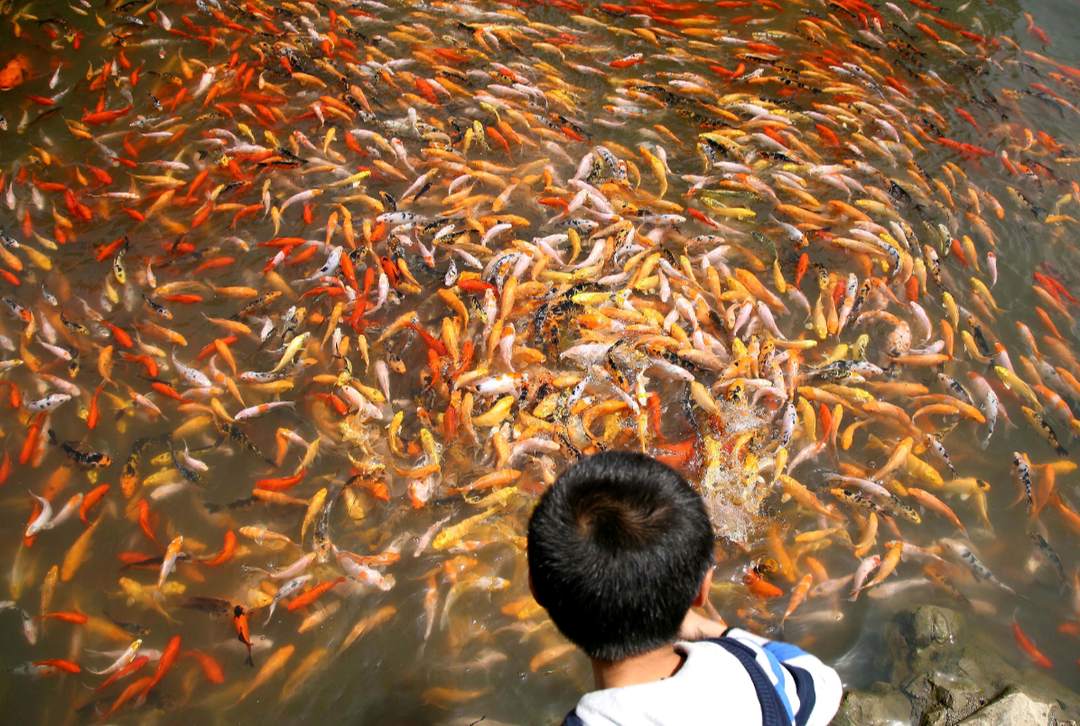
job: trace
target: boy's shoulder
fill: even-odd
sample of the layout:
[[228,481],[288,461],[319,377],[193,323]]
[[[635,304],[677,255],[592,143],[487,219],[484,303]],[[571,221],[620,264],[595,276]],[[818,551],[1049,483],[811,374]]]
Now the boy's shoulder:
[[715,640],[677,643],[677,647],[686,657],[679,670],[669,678],[637,685],[593,691],[584,695],[563,723],[567,726],[627,725],[638,724],[678,724],[715,723],[719,714],[729,723],[752,724],[761,723],[761,708],[750,672],[727,647],[733,639],[723,639],[724,644]]
[[668,724],[715,724],[718,720],[749,726],[787,724],[802,726],[823,726],[829,722],[838,708],[844,690],[838,674],[813,655],[790,643],[768,640],[744,630],[731,628],[723,638],[676,644],[686,657],[680,669],[669,678],[639,685],[591,692],[581,698],[567,723],[588,726],[624,726]]

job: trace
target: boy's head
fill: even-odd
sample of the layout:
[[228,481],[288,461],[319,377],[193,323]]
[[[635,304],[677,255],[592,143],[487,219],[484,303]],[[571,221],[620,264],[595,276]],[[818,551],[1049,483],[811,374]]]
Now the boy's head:
[[713,559],[713,532],[702,499],[678,473],[654,459],[638,453],[612,451],[582,459],[567,470],[541,498],[530,520],[528,534],[528,562],[533,593],[562,633],[592,659],[616,662],[674,641],[682,621],[699,592]]

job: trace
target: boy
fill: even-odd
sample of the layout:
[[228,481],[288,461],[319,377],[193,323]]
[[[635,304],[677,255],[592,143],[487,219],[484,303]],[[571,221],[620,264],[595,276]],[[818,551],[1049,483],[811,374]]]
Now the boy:
[[529,522],[527,550],[532,593],[564,636],[584,651],[591,661],[597,690],[584,695],[563,722],[564,726],[587,725],[673,724],[824,725],[835,715],[843,689],[835,671],[795,646],[765,639],[696,614],[691,609],[707,603],[713,572],[713,531],[702,499],[677,472],[648,456],[627,452],[606,452],[582,460],[569,468],[541,498]]

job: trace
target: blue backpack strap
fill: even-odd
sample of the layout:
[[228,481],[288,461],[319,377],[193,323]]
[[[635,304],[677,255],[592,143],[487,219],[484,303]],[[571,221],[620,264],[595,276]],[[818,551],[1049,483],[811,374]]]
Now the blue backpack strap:
[[816,695],[812,677],[810,673],[804,669],[784,663],[783,667],[791,674],[795,683],[797,696],[799,700],[799,708],[795,716],[795,726],[803,726],[807,723],[816,703]]
[[576,713],[576,709],[569,712],[564,718],[561,726],[584,726],[584,722]]
[[[787,712],[771,680],[757,661],[755,652],[749,647],[733,639],[725,637],[708,640],[722,647],[737,659],[751,678],[762,713],[762,726],[790,726],[790,721],[787,716]],[[804,710],[800,705],[800,713]]]

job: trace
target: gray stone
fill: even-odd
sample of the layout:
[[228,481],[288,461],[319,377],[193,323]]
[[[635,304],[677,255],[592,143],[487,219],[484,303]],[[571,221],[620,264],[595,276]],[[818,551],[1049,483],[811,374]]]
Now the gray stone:
[[947,607],[923,605],[899,613],[883,628],[878,655],[883,660],[881,673],[888,673],[889,683],[876,683],[868,689],[846,693],[834,723],[840,725],[913,723],[922,726],[992,726],[1010,724],[1034,725],[1080,723],[1080,698],[1049,675],[1032,667],[1014,666],[1016,659],[1003,652],[1000,640],[976,628],[970,628],[964,615]]
[[838,712],[832,722],[832,726],[889,726],[909,723],[912,718],[911,702],[904,695],[888,684],[877,683],[864,691],[854,691],[847,693],[842,701]]
[[965,617],[956,611],[942,607],[930,605],[923,605],[901,615],[897,620],[896,624],[903,642],[904,662],[909,672],[925,672],[948,666],[958,657],[958,645],[965,631]]
[[911,620],[909,642],[913,650],[917,653],[928,648],[954,645],[961,636],[965,624],[963,616],[956,611],[942,607],[930,605],[924,605],[916,608],[911,614]]
[[922,715],[918,722],[926,726],[951,726],[981,708],[989,699],[983,689],[975,682],[964,677],[939,671],[918,674],[903,684],[901,691],[910,698],[914,713]]
[[966,719],[960,722],[961,726],[1012,726],[1018,724],[1029,726],[1044,726],[1051,723],[1051,705],[1031,698],[1024,693],[1016,690],[1010,690]]

